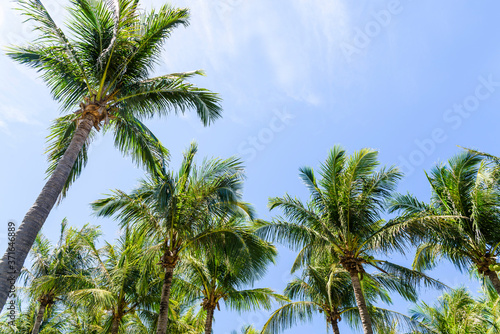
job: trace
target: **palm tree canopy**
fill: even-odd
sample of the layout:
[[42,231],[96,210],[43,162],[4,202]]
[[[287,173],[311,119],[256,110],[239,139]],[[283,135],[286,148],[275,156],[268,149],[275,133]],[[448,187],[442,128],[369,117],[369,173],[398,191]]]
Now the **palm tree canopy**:
[[38,235],[33,248],[31,251],[32,263],[31,268],[25,268],[21,274],[25,281],[25,285],[29,285],[29,289],[31,297],[36,299],[46,295],[51,298],[49,304],[52,304],[57,299],[78,288],[90,274],[91,261],[89,251],[81,241],[84,238],[94,238],[100,235],[98,227],[86,225],[79,230],[72,228],[68,228],[66,219],[64,219],[61,225],[60,237],[58,243],[54,245],[41,233]]
[[[143,236],[139,235],[127,226],[115,245],[106,242],[101,249],[96,248],[97,239],[86,237],[83,241],[89,249],[94,265],[93,275],[82,288],[71,292],[70,299],[76,304],[92,311],[105,310],[110,312],[102,321],[104,329],[109,329],[114,317],[119,319],[120,326],[134,318],[136,312],[153,310],[158,302],[161,289],[161,283],[157,276],[158,267],[144,264],[143,250],[148,247],[148,243]],[[150,273],[151,268],[157,272]]]
[[40,0],[16,0],[22,13],[39,34],[36,40],[24,46],[11,46],[6,53],[16,61],[36,69],[49,88],[55,100],[59,101],[65,115],[58,118],[51,127],[48,151],[50,164],[47,173],[52,173],[69,145],[77,127],[78,120],[88,115],[93,117],[94,127],[76,161],[63,193],[65,195],[68,187],[78,176],[87,162],[88,146],[103,121],[105,130],[111,130],[115,138],[115,147],[152,172],[157,167],[157,161],[165,158],[167,152],[142,121],[157,115],[162,116],[194,109],[205,126],[221,116],[220,99],[216,94],[187,82],[187,78],[203,74],[201,70],[150,77],[154,69],[160,62],[163,48],[173,29],[182,25],[187,26],[189,21],[189,10],[165,5],[159,9],[148,12],[141,9],[138,0],[72,0],[68,12],[68,19],[63,28],[58,26]]
[[[209,239],[218,235],[226,240],[220,244],[226,244],[228,238],[233,237],[236,243],[242,244],[239,235],[232,233],[232,228],[236,226],[237,219],[227,221],[224,217],[229,212],[235,212],[253,215],[253,209],[248,205],[240,201],[244,175],[241,163],[237,158],[221,159],[205,159],[199,166],[195,163],[194,158],[197,151],[197,145],[193,143],[186,152],[178,173],[164,170],[160,173],[152,174],[148,178],[141,181],[139,186],[129,194],[116,190],[112,196],[96,201],[92,204],[98,216],[114,216],[123,224],[134,224],[139,232],[159,242],[158,247],[165,247],[178,253],[188,246],[199,246]],[[213,215],[221,217],[221,219],[212,219]]]
[[398,211],[400,215],[399,220],[413,221],[424,226],[427,231],[423,236],[424,243],[419,245],[414,263],[415,267],[419,269],[431,268],[437,264],[437,260],[442,256],[446,257],[461,270],[468,269],[474,266],[482,272],[488,271],[491,265],[496,263],[495,257],[500,254],[497,246],[500,241],[500,192],[496,170],[482,156],[470,151],[459,154],[449,160],[447,165],[437,165],[427,175],[432,191],[431,199],[429,204],[419,201],[412,195],[398,195],[391,201],[390,210],[394,212]]
[[480,333],[500,333],[500,328],[498,322],[493,315],[493,310],[488,303],[475,300],[467,290],[463,287],[451,291],[442,295],[432,307],[424,302],[422,302],[410,310],[413,318],[418,320],[429,329],[430,332],[438,334]]
[[158,323],[158,333],[165,333],[168,325],[168,309],[174,269],[187,251],[202,253],[209,251],[215,247],[224,247],[229,249],[248,248],[245,244],[249,235],[231,220],[224,219],[229,214],[246,214],[251,218],[253,214],[251,207],[241,201],[241,190],[243,182],[243,170],[240,162],[237,158],[222,159],[218,158],[205,160],[198,166],[194,160],[198,145],[193,143],[186,152],[179,171],[175,173],[159,167],[159,172],[150,174],[148,179],[142,180],[139,186],[129,194],[117,190],[110,197],[94,202],[93,206],[98,216],[113,216],[120,220],[121,224],[134,226],[140,235],[147,237],[153,244],[145,253],[146,263],[156,263],[162,265],[165,272],[163,282],[160,312]]
[[386,222],[380,217],[403,174],[395,167],[383,167],[377,170],[379,165],[377,152],[370,149],[362,149],[349,157],[341,147],[335,146],[331,151],[326,161],[320,167],[320,180],[316,178],[312,168],[304,167],[300,169],[300,177],[310,192],[310,200],[305,204],[299,199],[288,195],[269,199],[270,210],[277,208],[282,210],[284,217],[278,216],[271,222],[261,221],[257,233],[268,239],[285,243],[299,253],[292,269],[294,271],[309,263],[313,255],[323,254],[339,261],[348,270],[355,270],[366,274],[363,266],[370,266],[387,274],[400,278],[400,287],[386,285],[389,291],[396,290],[411,300],[417,295],[410,287],[420,281],[427,285],[439,286],[439,283],[419,273],[384,260],[375,260],[376,253],[394,250],[404,251],[408,245],[406,235],[386,232]]
[[396,167],[384,168],[376,170],[379,165],[377,152],[369,149],[363,149],[348,157],[342,147],[336,146],[331,151],[325,163],[321,165],[320,172],[321,179],[317,180],[312,168],[304,167],[300,169],[300,176],[310,193],[310,200],[305,204],[301,201],[288,195],[269,199],[269,209],[281,208],[286,219],[278,216],[273,224],[263,224],[259,232],[274,240],[287,240],[292,247],[299,250],[306,245],[318,245],[329,247],[333,254],[340,256],[360,257],[367,254],[366,259],[376,246],[368,242],[372,236],[384,224],[381,215],[386,200],[395,188],[398,180],[403,176]]
[[185,257],[179,269],[181,281],[185,284],[182,290],[185,298],[189,296],[188,300],[204,299],[202,305],[206,308],[219,308],[220,301],[224,302],[227,308],[244,311],[261,307],[269,310],[273,299],[282,300],[282,296],[275,294],[271,289],[263,288],[249,289],[256,281],[264,276],[269,265],[273,263],[277,254],[276,248],[258,237],[254,232],[254,228],[245,216],[238,215],[231,215],[222,219],[221,226],[238,234],[241,243],[236,243],[230,238],[221,240],[224,244],[216,244],[211,247],[210,251],[202,253],[196,252],[191,256]]
[[[301,322],[312,321],[314,314],[322,313],[325,318],[327,327],[333,322],[338,322],[345,319],[351,327],[358,328],[360,321],[359,315],[349,273],[336,264],[321,258],[314,258],[312,263],[303,269],[301,277],[297,277],[288,283],[283,294],[293,301],[279,307],[271,316],[263,328],[263,333],[279,333]],[[372,277],[367,276],[362,280],[363,291],[375,328],[381,327],[385,324],[394,321],[400,324],[399,328],[406,328],[415,329],[419,328],[417,323],[403,314],[374,306],[379,301],[388,304],[393,303],[388,292],[379,281],[383,281],[387,284],[400,284],[393,277],[383,274],[379,274]],[[383,334],[383,331],[376,331]]]

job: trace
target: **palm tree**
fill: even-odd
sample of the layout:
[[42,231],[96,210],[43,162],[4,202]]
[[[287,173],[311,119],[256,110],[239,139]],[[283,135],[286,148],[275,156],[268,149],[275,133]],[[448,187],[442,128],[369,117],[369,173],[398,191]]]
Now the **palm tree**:
[[216,309],[220,311],[220,303],[224,302],[226,308],[241,311],[261,308],[270,309],[272,300],[282,301],[285,297],[275,294],[270,288],[246,288],[262,277],[266,272],[267,267],[274,259],[277,254],[275,247],[256,236],[253,229],[246,221],[245,217],[235,216],[227,218],[221,218],[230,220],[222,224],[227,228],[238,229],[245,240],[245,247],[226,247],[219,245],[213,246],[213,251],[199,256],[185,256],[181,268],[183,283],[184,298],[196,300],[203,299],[201,304],[206,313],[205,334],[211,334],[214,313]]
[[441,334],[480,333],[500,333],[500,328],[491,321],[490,312],[486,303],[481,303],[475,300],[466,289],[462,287],[451,291],[442,295],[438,300],[435,306],[431,306],[423,302],[411,309],[412,317],[417,319],[428,327],[432,333]]
[[[260,334],[261,332],[255,329],[253,326],[249,325],[243,327],[240,332],[242,334]],[[236,331],[232,331],[231,334],[238,334],[238,332]]]
[[33,45],[11,47],[7,54],[16,61],[38,69],[56,101],[60,102],[65,115],[57,119],[51,128],[49,154],[48,180],[35,202],[24,218],[16,233],[15,242],[15,270],[9,270],[7,252],[0,261],[0,309],[4,307],[9,288],[7,273],[18,275],[39,231],[60,195],[64,196],[69,186],[80,174],[87,161],[87,150],[93,137],[101,127],[114,133],[115,145],[119,150],[150,170],[155,170],[167,152],[152,133],[140,120],[194,108],[205,125],[220,117],[221,111],[217,95],[205,89],[199,88],[185,81],[188,77],[204,74],[200,71],[170,74],[151,78],[150,73],[158,62],[164,43],[176,26],[188,24],[189,13],[187,9],[178,9],[165,5],[159,10],[144,14],[139,11],[138,0],[73,0],[66,31],[58,27],[40,0],[17,0],[24,15],[34,24],[34,29],[41,34]]
[[[162,266],[164,274],[157,331],[158,334],[165,334],[168,322],[168,309],[174,269],[185,250],[209,251],[212,245],[217,244],[229,247],[245,247],[245,238],[241,230],[230,224],[225,224],[225,220],[212,220],[213,215],[222,215],[228,211],[237,212],[244,210],[250,214],[252,209],[240,201],[243,175],[241,164],[237,158],[205,160],[199,167],[195,164],[194,159],[198,146],[193,143],[185,153],[180,169],[177,173],[164,171],[149,175],[149,178],[141,181],[139,186],[129,194],[116,190],[112,196],[94,202],[93,206],[98,216],[106,217],[114,216],[124,224],[132,225],[142,234],[154,241],[155,245],[150,248],[146,256],[153,258],[160,257],[158,263]],[[214,224],[215,221],[221,224]]]
[[97,249],[95,238],[83,238],[91,252],[93,259],[96,264],[95,275],[85,288],[73,291],[70,296],[76,303],[88,309],[105,310],[108,316],[104,320],[103,333],[118,334],[132,315],[141,310],[152,310],[158,301],[158,297],[161,287],[159,280],[152,280],[153,273],[146,271],[152,266],[144,266],[143,251],[148,245],[144,237],[135,233],[127,227],[115,246],[107,242],[101,250]]
[[38,302],[38,310],[31,334],[38,334],[47,309],[52,308],[55,303],[65,297],[67,294],[81,286],[85,276],[89,274],[90,263],[88,259],[88,253],[85,247],[80,243],[80,238],[96,236],[99,232],[95,227],[84,226],[79,232],[73,228],[67,228],[67,221],[63,220],[61,227],[61,233],[59,241],[55,248],[53,247],[48,239],[41,234],[38,235],[31,253],[33,258],[31,268],[23,270],[22,276],[26,277],[25,285],[30,285],[28,289],[30,297]]
[[[487,334],[500,333],[500,299],[498,294],[494,288],[491,284],[484,284],[482,294],[477,300],[479,304],[484,306],[485,310],[482,315],[486,318],[491,325],[489,330],[488,330]],[[484,283],[489,283],[486,279]]]
[[[338,323],[345,317],[351,327],[357,327],[359,323],[359,314],[351,283],[350,275],[337,264],[331,264],[333,259],[314,259],[312,264],[302,270],[302,277],[297,277],[287,284],[284,295],[293,301],[283,305],[274,312],[264,326],[262,333],[276,333],[289,328],[301,321],[311,321],[313,314],[320,313],[324,315],[327,327],[331,327],[335,334],[340,334]],[[363,294],[367,303],[368,310],[376,328],[388,323],[397,321],[411,328],[419,328],[417,324],[408,317],[400,313],[373,306],[375,301],[380,300],[387,304],[391,304],[391,299],[387,291],[381,287],[377,281],[384,281],[386,285],[391,284],[399,286],[401,290],[407,289],[411,291],[411,287],[405,286],[405,282],[401,282],[398,277],[388,277],[384,274],[375,275],[377,282],[366,276],[362,282]],[[382,334],[387,332],[378,330],[376,331]]]
[[[374,277],[367,272],[364,267],[369,266],[388,275],[398,276],[409,285],[415,285],[422,280],[426,284],[437,285],[437,282],[416,271],[411,270],[387,261],[373,258],[376,253],[405,249],[404,235],[389,234],[384,228],[386,222],[380,217],[386,203],[402,174],[396,167],[376,169],[379,164],[377,152],[370,149],[363,149],[348,157],[341,147],[335,146],[331,151],[326,161],[321,167],[321,178],[318,182],[312,169],[308,167],[300,168],[300,176],[311,194],[310,200],[306,205],[296,198],[287,195],[270,199],[269,204],[270,209],[281,208],[287,220],[278,216],[271,222],[262,222],[259,234],[273,240],[285,241],[292,249],[301,249],[294,265],[294,270],[307,263],[313,254],[329,254],[349,273],[364,333],[373,333],[371,318],[362,289],[361,280],[366,276]],[[387,290],[392,291],[395,287],[388,285]]]
[[[410,225],[421,225],[421,229],[425,229],[424,242],[419,245],[413,265],[417,269],[429,269],[435,266],[439,258],[443,257],[449,260],[460,270],[477,270],[480,275],[490,280],[496,290],[500,295],[500,281],[494,268],[497,264],[497,258],[500,254],[498,247],[500,240],[500,191],[498,174],[492,166],[480,156],[473,152],[464,152],[457,155],[448,161],[448,165],[439,165],[433,168],[430,173],[426,174],[432,190],[430,205],[420,201],[410,194],[395,196],[391,204],[390,210],[401,212],[400,220],[410,222]],[[423,219],[428,216],[432,219]]]
[[103,324],[105,324],[105,320],[108,316],[103,309],[90,308],[85,305],[76,304],[66,300],[65,304],[65,308],[63,313],[64,317],[64,325],[65,333],[80,334],[102,334],[104,330]]
[[[286,304],[274,311],[270,318],[263,327],[262,333],[277,333],[291,327],[300,321],[311,320],[314,313],[321,313],[325,316],[327,325],[332,327],[333,333],[340,334],[338,324],[345,312],[351,312],[357,309],[355,302],[350,280],[348,273],[338,268],[332,268],[331,273],[328,267],[324,268],[316,268],[309,266],[303,270],[302,278],[296,278],[287,284],[284,295],[290,299],[298,299],[298,301],[293,301]],[[365,298],[369,298],[365,293]]]
[[[0,333],[5,334],[32,333],[34,326],[34,320],[37,317],[38,301],[31,299],[27,305],[19,299],[16,306],[16,313],[15,318],[10,318],[8,312],[4,312],[0,318]],[[44,316],[44,320],[40,327],[39,332],[41,334],[61,334],[65,333],[65,324],[66,318],[62,312],[56,307],[52,307],[46,311]]]

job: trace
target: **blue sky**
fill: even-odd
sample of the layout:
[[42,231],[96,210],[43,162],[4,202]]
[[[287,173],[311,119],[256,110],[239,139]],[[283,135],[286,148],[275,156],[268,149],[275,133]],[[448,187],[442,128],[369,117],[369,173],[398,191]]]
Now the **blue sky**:
[[[340,144],[351,152],[366,146],[379,150],[382,164],[399,164],[407,175],[398,188],[400,192],[410,191],[423,200],[429,199],[429,189],[423,171],[459,152],[457,145],[476,148],[500,156],[497,145],[500,120],[500,46],[498,42],[500,2],[492,1],[442,0],[402,1],[292,0],[284,1],[244,0],[185,1],[175,0],[173,5],[190,7],[192,11],[191,26],[175,30],[166,46],[164,56],[156,72],[165,73],[204,69],[208,75],[195,82],[222,95],[225,118],[205,129],[192,113],[147,122],[170,151],[172,156],[171,168],[177,168],[181,153],[193,139],[199,143],[200,156],[242,156],[247,168],[245,199],[255,205],[261,218],[271,217],[266,207],[268,197],[289,193],[307,200],[307,192],[298,178],[298,168],[303,165],[318,166],[333,145]],[[60,110],[35,72],[11,62],[2,54],[0,58],[0,144],[1,227],[11,218],[19,223],[43,186],[46,163],[44,152],[47,127]],[[114,188],[131,190],[144,173],[114,150],[109,137],[96,139],[91,151],[89,164],[62,204],[51,212],[43,232],[53,239],[57,237],[60,221],[66,216],[72,225],[81,226],[88,222],[101,225],[107,240],[117,237],[116,222],[93,218],[88,204]],[[0,46],[28,41],[35,37],[11,9],[11,3],[4,1],[0,4]],[[243,314],[216,312],[215,334],[225,334],[247,323],[263,324],[268,312]],[[295,254],[281,247],[278,263],[258,286],[269,286],[281,292],[290,276],[289,269]],[[477,283],[458,273],[445,262],[431,273],[453,287],[464,284],[477,291]],[[325,332],[325,323],[319,316],[312,324],[297,327],[285,333]],[[44,0],[58,22],[63,19],[65,0]],[[422,299],[432,302],[439,292],[428,290],[422,292]],[[142,0],[144,8],[159,7],[162,1]],[[408,259],[394,255],[397,262],[410,264],[413,254],[407,254]],[[393,308],[402,311],[407,310],[407,304],[397,300]],[[5,249],[5,231],[0,231],[0,247]],[[357,333],[341,324],[342,333]]]

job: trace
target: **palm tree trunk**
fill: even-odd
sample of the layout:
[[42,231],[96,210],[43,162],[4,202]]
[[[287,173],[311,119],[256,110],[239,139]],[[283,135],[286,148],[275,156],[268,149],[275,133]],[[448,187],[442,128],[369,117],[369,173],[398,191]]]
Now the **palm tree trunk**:
[[500,281],[496,272],[497,271],[492,271],[490,270],[485,273],[485,274],[490,280],[493,286],[499,295],[500,295]]
[[340,334],[340,331],[338,327],[338,323],[337,320],[333,320],[331,321],[332,329],[334,334]]
[[118,334],[120,325],[120,317],[118,316],[114,316],[112,322],[111,328],[110,330],[110,334]]
[[167,267],[165,272],[165,276],[162,288],[162,293],[160,303],[160,308],[156,334],[166,334],[167,330],[168,320],[168,314],[170,294],[173,276],[174,267]]
[[362,323],[363,330],[365,334],[373,334],[372,326],[371,321],[366,304],[361,285],[358,273],[355,271],[351,271],[350,273],[352,284],[354,291],[355,297],[359,312]]
[[11,287],[17,279],[27,256],[37,236],[52,208],[56,202],[66,182],[79,153],[88,137],[93,125],[93,115],[88,115],[79,122],[79,124],[68,148],[62,157],[53,173],[50,177],[33,205],[26,214],[21,224],[16,232],[13,244],[14,251],[6,251],[0,262],[0,310],[4,307]]
[[38,334],[40,330],[41,322],[42,324],[43,319],[47,304],[43,303],[40,303],[40,305],[35,322],[33,329],[31,333],[32,334]]
[[206,320],[205,325],[205,334],[212,334],[212,329],[213,317],[215,308],[211,307],[210,306],[207,310]]

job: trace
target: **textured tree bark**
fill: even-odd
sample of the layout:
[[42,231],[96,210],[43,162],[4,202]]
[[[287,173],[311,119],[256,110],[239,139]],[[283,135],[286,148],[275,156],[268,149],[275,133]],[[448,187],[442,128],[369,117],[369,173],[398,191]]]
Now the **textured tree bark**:
[[38,311],[34,326],[32,331],[31,334],[38,334],[40,330],[41,323],[42,323],[47,304],[43,303],[41,303]]
[[205,325],[205,334],[212,334],[212,329],[213,317],[215,308],[213,307],[211,307],[207,309],[207,313]]
[[500,295],[500,281],[496,272],[490,270],[485,273],[485,274],[490,280],[493,286],[499,295]]
[[114,316],[113,319],[110,331],[111,334],[118,334],[119,330],[121,317],[119,316]]
[[332,329],[334,334],[340,334],[340,330],[339,329],[337,320],[333,320],[331,321]]
[[172,282],[173,276],[173,272],[174,268],[167,267],[166,269],[165,276],[162,288],[162,293],[160,303],[160,308],[156,334],[166,334],[167,330],[168,322],[168,317],[169,301]]
[[359,277],[357,272],[351,271],[350,274],[356,300],[362,323],[362,327],[365,334],[373,334],[372,324],[371,323],[371,319],[369,315],[362,289]]
[[93,115],[88,115],[79,122],[79,124],[68,148],[62,157],[53,173],[48,180],[42,190],[35,202],[25,216],[15,235],[14,247],[16,251],[12,252],[6,251],[0,262],[0,311],[4,306],[8,296],[11,285],[16,281],[22,268],[26,258],[36,238],[52,208],[56,202],[61,192],[80,151],[82,148],[93,126]]

